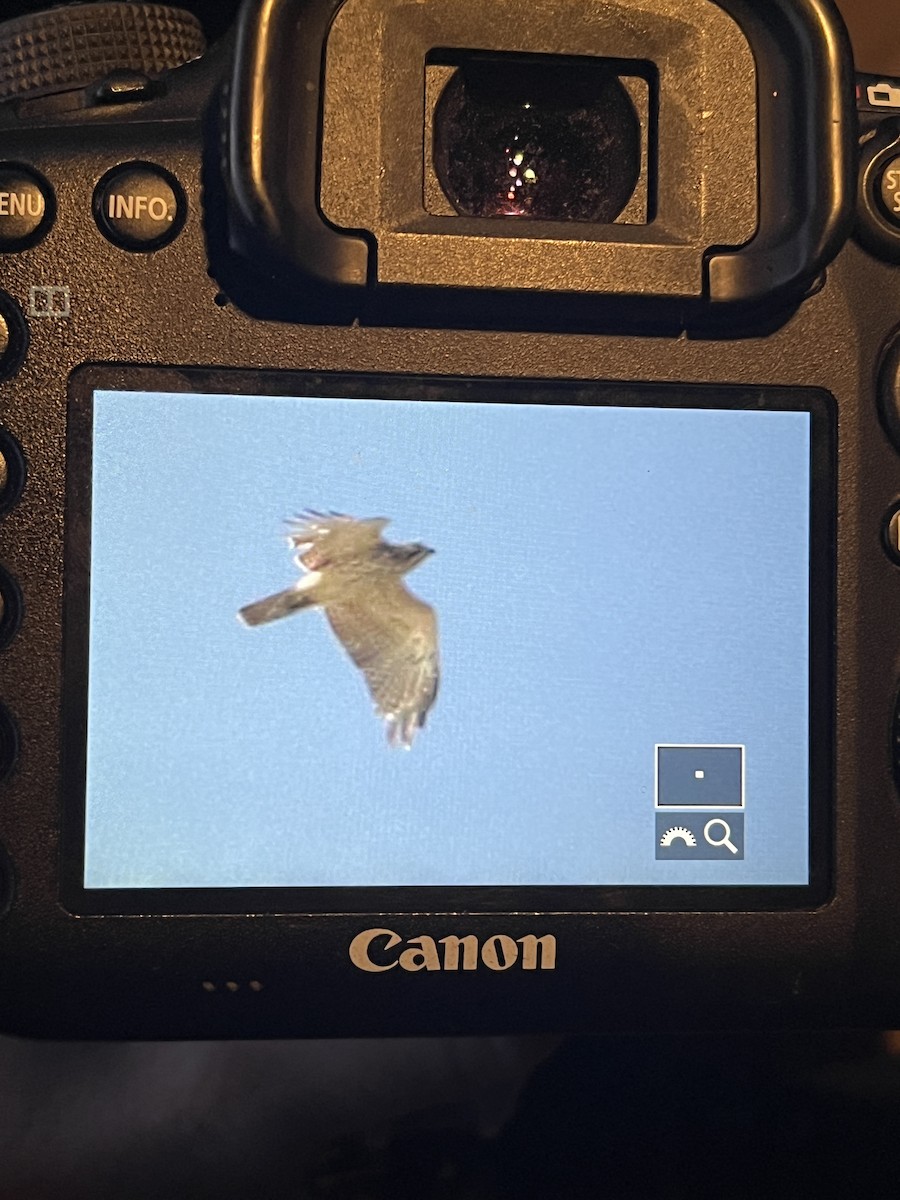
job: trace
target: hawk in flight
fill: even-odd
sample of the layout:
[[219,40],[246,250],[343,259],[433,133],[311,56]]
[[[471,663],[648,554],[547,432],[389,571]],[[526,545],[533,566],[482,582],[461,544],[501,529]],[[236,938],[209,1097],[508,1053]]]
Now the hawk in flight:
[[313,605],[322,608],[336,637],[363,674],[378,715],[385,720],[389,744],[410,749],[436,698],[439,680],[437,620],[433,608],[412,594],[402,579],[434,551],[420,543],[394,544],[381,539],[389,520],[384,518],[358,519],[340,514],[307,510],[290,524],[289,544],[297,551],[294,562],[306,572],[291,587],[239,609],[238,617],[248,626],[262,625]]

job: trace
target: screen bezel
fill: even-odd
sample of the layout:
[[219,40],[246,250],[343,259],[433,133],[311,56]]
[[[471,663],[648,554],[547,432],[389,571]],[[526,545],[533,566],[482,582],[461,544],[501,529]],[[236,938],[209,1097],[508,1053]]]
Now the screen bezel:
[[[695,384],[661,384],[403,375],[251,371],[226,368],[174,368],[98,365],[79,368],[69,379],[67,428],[63,680],[61,715],[61,901],[69,912],[80,915],[320,914],[681,912],[742,912],[818,908],[830,899],[833,879],[834,682],[836,457],[836,405],[830,394],[818,389]],[[809,883],[805,885],[557,885],[193,888],[87,889],[83,886],[86,804],[87,696],[89,652],[92,410],[94,390],[179,392],[493,403],[794,411],[810,413],[810,472]]]

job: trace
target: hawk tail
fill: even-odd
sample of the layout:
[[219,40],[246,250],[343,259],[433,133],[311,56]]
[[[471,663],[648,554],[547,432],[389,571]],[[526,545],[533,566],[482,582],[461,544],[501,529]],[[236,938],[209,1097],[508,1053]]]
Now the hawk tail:
[[243,607],[238,612],[239,619],[246,625],[252,627],[262,625],[280,619],[315,603],[309,593],[295,588],[289,588]]

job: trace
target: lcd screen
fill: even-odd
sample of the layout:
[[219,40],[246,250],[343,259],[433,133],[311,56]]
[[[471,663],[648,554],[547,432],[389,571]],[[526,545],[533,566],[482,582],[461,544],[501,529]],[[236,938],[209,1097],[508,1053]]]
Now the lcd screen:
[[644,404],[612,386],[585,391],[476,385],[455,397],[452,386],[344,387],[320,379],[318,394],[193,390],[83,388],[69,415],[85,445],[84,530],[71,534],[69,552],[84,564],[85,616],[83,885],[87,889],[614,887],[660,888],[805,886],[810,881],[811,412],[700,388],[668,405],[661,387]]

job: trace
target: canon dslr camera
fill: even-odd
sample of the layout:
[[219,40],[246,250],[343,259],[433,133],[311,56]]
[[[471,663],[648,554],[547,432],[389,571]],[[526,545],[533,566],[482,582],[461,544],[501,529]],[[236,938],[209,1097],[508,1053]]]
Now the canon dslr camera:
[[79,4],[0,25],[0,502],[2,509],[0,744],[0,1027],[51,1036],[310,1036],[811,1024],[897,1025],[900,1000],[900,83],[854,76],[845,30],[829,0],[538,0],[526,10],[510,0],[251,0],[230,36],[208,50],[191,15],[155,4]]

